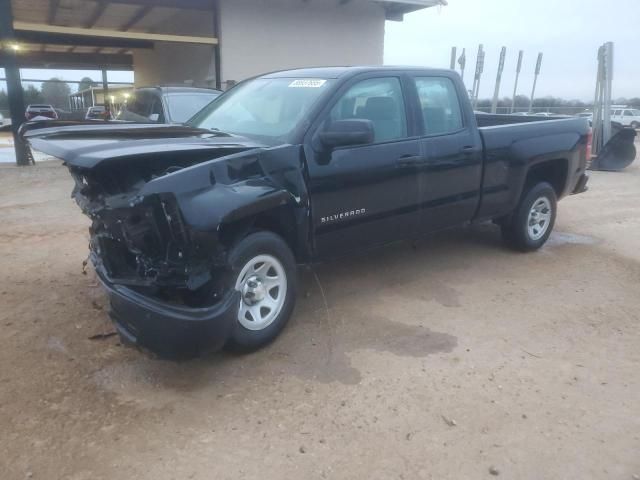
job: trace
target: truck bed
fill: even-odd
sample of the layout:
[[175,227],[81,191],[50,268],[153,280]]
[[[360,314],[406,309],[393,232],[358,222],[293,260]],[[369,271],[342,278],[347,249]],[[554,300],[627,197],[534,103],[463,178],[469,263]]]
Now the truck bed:
[[585,120],[578,117],[570,117],[559,115],[555,117],[532,116],[501,114],[494,114],[476,113],[475,115],[478,127],[487,127],[503,125],[509,125],[525,123],[533,123],[560,120],[570,120],[574,119]]
[[553,174],[557,181],[556,188],[558,199],[574,191],[581,176],[586,170],[586,152],[589,127],[586,119],[577,117],[555,118],[476,114],[484,147],[485,161],[483,176],[483,199],[477,218],[495,217],[497,213],[507,213],[514,209],[523,188],[527,170],[530,166],[549,161],[555,162],[559,170]]

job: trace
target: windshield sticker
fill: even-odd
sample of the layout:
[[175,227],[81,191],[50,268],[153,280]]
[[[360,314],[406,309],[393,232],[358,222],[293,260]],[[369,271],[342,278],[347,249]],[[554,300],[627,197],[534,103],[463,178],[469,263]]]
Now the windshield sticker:
[[321,88],[326,82],[326,80],[320,79],[300,79],[296,80],[289,84],[289,88]]

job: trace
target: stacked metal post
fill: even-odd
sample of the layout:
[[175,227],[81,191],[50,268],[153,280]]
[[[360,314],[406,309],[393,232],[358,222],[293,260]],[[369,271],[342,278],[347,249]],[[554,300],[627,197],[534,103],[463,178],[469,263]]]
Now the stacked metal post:
[[611,112],[612,83],[613,73],[613,58],[614,50],[612,42],[607,42],[598,48],[598,64],[594,105],[592,125],[593,129],[593,136],[592,151],[594,155],[598,154],[602,148],[611,139],[611,120],[610,116]]

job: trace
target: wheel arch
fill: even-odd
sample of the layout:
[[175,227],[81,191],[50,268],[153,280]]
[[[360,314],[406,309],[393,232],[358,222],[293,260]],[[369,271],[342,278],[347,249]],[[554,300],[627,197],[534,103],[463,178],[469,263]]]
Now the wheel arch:
[[547,182],[552,185],[558,199],[563,196],[567,188],[569,161],[565,158],[555,158],[541,161],[530,166],[526,175],[522,195],[526,195],[529,189],[538,183],[543,182]]
[[296,260],[300,262],[307,258],[307,247],[300,232],[306,230],[300,219],[300,209],[289,203],[277,206],[263,209],[242,217],[223,221],[219,226],[218,233],[221,243],[228,249],[243,238],[256,231],[268,231],[281,237],[292,251]]

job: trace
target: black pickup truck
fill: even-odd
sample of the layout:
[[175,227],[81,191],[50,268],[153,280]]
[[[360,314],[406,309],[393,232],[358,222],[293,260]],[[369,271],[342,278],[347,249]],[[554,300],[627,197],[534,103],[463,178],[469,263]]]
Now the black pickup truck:
[[493,221],[500,226],[507,244],[524,252],[542,247],[554,226],[558,198],[586,190],[586,171],[590,134],[586,119],[548,119],[474,114],[461,79],[453,71],[415,68],[356,67],[304,69],[272,73],[240,83],[201,111],[184,126],[104,125],[42,129],[24,134],[34,148],[63,159],[75,181],[74,199],[92,220],[90,248],[92,262],[110,297],[112,318],[123,338],[167,356],[229,346],[249,351],[265,345],[279,334],[293,311],[297,288],[296,265],[312,263],[470,222]]

